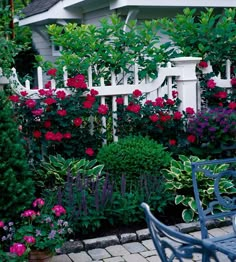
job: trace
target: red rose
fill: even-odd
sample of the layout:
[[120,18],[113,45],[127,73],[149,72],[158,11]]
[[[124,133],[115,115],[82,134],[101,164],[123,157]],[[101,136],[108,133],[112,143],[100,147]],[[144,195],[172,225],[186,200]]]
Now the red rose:
[[71,133],[67,132],[69,133],[66,133],[62,136],[66,139],[71,139],[72,135],[71,137]]
[[152,114],[154,115],[149,116],[149,119],[153,122],[157,122],[159,118],[156,114]]
[[116,103],[120,105],[124,104],[124,98],[123,97],[119,97],[117,98],[116,99]]
[[45,99],[44,102],[45,104],[50,105],[51,105],[57,102],[56,100],[50,97],[49,97]]
[[51,81],[48,81],[45,85],[46,90],[47,89],[50,89],[51,87]]
[[62,90],[60,90],[56,92],[57,97],[58,99],[62,99],[62,100],[66,98],[66,93]]
[[208,80],[207,85],[208,88],[213,89],[216,85],[216,84],[213,79],[209,79],[211,80]]
[[59,110],[57,110],[57,114],[61,116],[66,116],[67,115],[67,111],[63,109]]
[[86,148],[85,153],[90,156],[93,156],[94,154],[94,150],[91,148]]
[[141,108],[140,105],[135,104],[131,102],[126,108],[126,110],[137,114],[138,113],[139,113]]
[[91,95],[92,94],[87,94],[86,99],[86,101],[91,101],[89,102],[94,103],[96,100],[95,96]]
[[232,86],[236,86],[236,78],[232,78],[231,80],[231,84]]
[[74,125],[77,127],[81,125],[83,121],[81,118],[75,118],[73,121]]
[[236,102],[230,102],[228,106],[229,108],[234,110],[235,108],[236,110]]
[[51,126],[51,121],[50,120],[46,120],[44,123],[44,127],[46,128],[50,128]]
[[167,105],[174,105],[176,103],[171,99],[167,99],[166,102]]
[[215,97],[223,99],[227,98],[227,92],[223,91],[220,91],[214,95]]
[[47,75],[54,76],[55,78],[57,70],[58,69],[53,68],[51,70],[50,68],[47,72]]
[[176,112],[174,112],[173,119],[176,120],[180,120],[182,117],[182,113],[178,111]]
[[32,99],[27,99],[29,100],[26,100],[25,104],[28,106],[26,107],[33,108],[36,106],[36,101]]
[[46,93],[47,92],[43,89],[39,89],[38,92],[41,96],[44,96]]
[[169,141],[169,145],[173,146],[176,145],[176,140],[174,139],[170,139]]
[[187,107],[185,111],[186,111],[187,114],[192,115],[195,113],[193,108],[189,107]]
[[162,122],[166,122],[170,120],[171,118],[171,116],[169,115],[161,115],[160,118],[161,123]]
[[36,138],[40,138],[41,136],[41,132],[39,130],[35,130],[34,132],[33,130],[33,136]]
[[98,113],[104,115],[106,115],[108,113],[109,109],[107,105],[103,104],[101,104],[98,108]]
[[143,93],[139,90],[137,89],[133,91],[133,96],[137,98],[141,96],[142,94]]
[[54,133],[49,131],[47,133],[46,131],[45,138],[47,140],[54,140]]
[[172,92],[172,97],[175,98],[178,96],[178,91],[174,90]]
[[88,109],[92,108],[93,104],[91,101],[87,101],[87,100],[83,102],[83,107],[87,109]]
[[20,94],[24,97],[28,95],[28,92],[26,91],[21,91]]
[[208,67],[208,63],[205,61],[200,61],[199,65],[198,63],[199,67],[206,68]]
[[160,97],[159,97],[154,100],[156,101],[152,103],[154,107],[155,106],[164,107],[164,99]]
[[90,92],[91,95],[94,96],[98,95],[99,93],[97,90],[93,89],[91,89]]
[[189,135],[187,138],[187,139],[190,143],[194,143],[196,139],[197,138],[193,135]]
[[9,100],[11,100],[11,101],[16,103],[19,102],[19,96],[15,95],[11,95],[10,97],[9,95]]

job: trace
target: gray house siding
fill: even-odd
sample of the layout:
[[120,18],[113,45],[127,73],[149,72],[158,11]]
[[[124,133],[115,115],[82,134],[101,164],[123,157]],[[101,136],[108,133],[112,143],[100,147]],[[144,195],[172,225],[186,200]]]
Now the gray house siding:
[[109,17],[113,12],[107,7],[108,8],[104,8],[89,12],[88,12],[84,14],[82,23],[85,24],[93,24],[97,26],[99,26],[99,20],[104,17]]

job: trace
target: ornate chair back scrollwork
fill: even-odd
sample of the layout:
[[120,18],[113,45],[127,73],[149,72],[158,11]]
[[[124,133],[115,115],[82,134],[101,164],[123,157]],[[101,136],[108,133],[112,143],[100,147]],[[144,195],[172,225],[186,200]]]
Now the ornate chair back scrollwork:
[[[200,222],[202,239],[206,239],[205,243],[209,243],[215,250],[226,254],[231,261],[236,261],[236,233],[233,228],[236,228],[236,221],[235,217],[236,213],[236,158],[230,158],[226,159],[204,161],[191,163],[192,167],[192,176],[194,193]],[[233,222],[232,232],[218,237],[209,236],[207,225],[208,221],[218,222],[227,218]],[[214,196],[206,205],[201,197],[200,190],[200,183],[198,180],[198,176],[204,176],[208,181]],[[222,167],[218,173],[214,173],[215,168],[208,168],[213,165]]]
[[174,230],[170,227],[165,225],[156,218],[151,212],[149,207],[146,203],[142,203],[141,206],[144,209],[146,217],[146,221],[153,241],[155,247],[162,262],[167,262],[178,261],[182,262],[186,260],[183,259],[193,259],[195,254],[202,254],[202,256],[205,260],[201,261],[209,262],[211,257],[211,261],[220,262],[216,256],[214,250],[213,252],[210,245],[205,246],[201,239],[198,239],[191,236]]

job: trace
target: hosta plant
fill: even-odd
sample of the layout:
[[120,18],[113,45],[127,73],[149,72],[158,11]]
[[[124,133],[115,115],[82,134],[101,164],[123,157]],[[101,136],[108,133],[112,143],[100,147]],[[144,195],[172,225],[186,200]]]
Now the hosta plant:
[[41,162],[41,168],[37,172],[40,178],[39,184],[44,187],[46,185],[52,187],[63,185],[66,180],[67,174],[69,171],[73,177],[75,177],[79,174],[83,176],[91,179],[95,179],[101,172],[104,166],[105,165],[96,165],[97,160],[76,159],[70,158],[72,159],[67,159],[63,158],[60,154],[55,155],[57,156],[50,155],[47,161]]
[[[172,160],[171,164],[169,169],[164,169],[161,171],[167,180],[166,184],[166,188],[168,192],[172,192],[175,196],[175,205],[183,205],[182,217],[185,222],[190,222],[196,219],[198,214],[197,209],[196,202],[194,196],[192,181],[192,173],[191,162],[198,162],[202,160],[195,156],[190,156],[189,158],[183,155],[179,155],[179,160]],[[213,180],[204,176],[203,172],[198,172],[197,176],[200,198],[202,201],[202,205],[206,207],[208,203],[214,199],[214,189]],[[234,182],[225,178],[222,178],[219,184],[219,189],[221,193],[231,194],[235,192]],[[227,164],[223,164],[219,165],[215,165],[203,166],[202,168],[212,171],[214,173],[218,173],[227,169],[230,166]]]

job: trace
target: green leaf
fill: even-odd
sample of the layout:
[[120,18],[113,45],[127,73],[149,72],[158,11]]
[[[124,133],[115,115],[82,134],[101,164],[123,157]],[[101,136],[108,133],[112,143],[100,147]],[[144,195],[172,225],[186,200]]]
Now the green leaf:
[[188,223],[192,222],[193,220],[194,212],[190,209],[184,209],[182,213],[182,217],[185,222]]
[[181,203],[182,203],[182,202],[185,198],[185,196],[183,195],[177,195],[175,198],[175,204],[177,205]]

